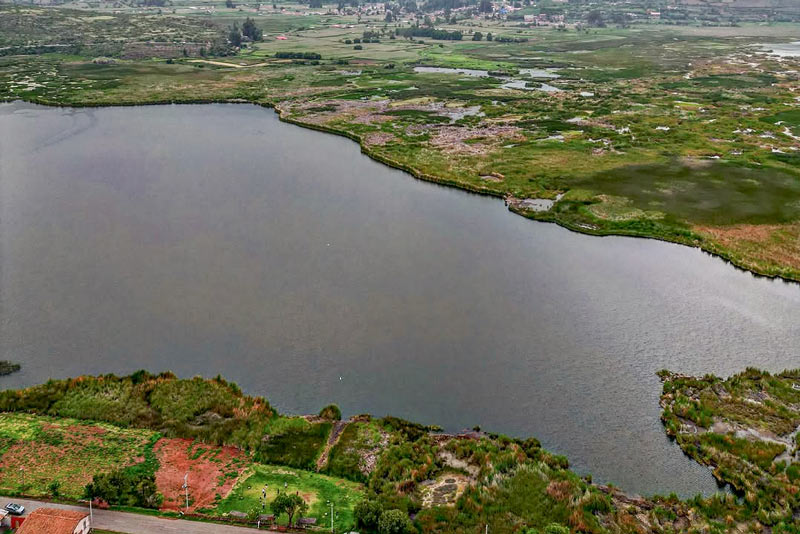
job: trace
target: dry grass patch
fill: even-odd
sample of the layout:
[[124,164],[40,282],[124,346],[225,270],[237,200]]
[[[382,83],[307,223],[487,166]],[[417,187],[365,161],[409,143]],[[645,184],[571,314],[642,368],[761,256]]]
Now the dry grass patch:
[[739,257],[746,257],[749,264],[757,267],[768,268],[788,267],[795,271],[800,271],[800,222],[787,225],[739,225],[723,227],[695,226],[694,231]]

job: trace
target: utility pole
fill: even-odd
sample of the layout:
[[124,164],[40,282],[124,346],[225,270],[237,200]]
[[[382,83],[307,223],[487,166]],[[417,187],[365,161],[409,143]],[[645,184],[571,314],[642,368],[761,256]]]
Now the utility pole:
[[88,502],[89,506],[90,514],[90,518],[89,525],[91,529],[91,527],[93,523],[93,512],[92,503],[93,497],[89,495],[88,499],[82,499],[78,501],[81,502]]
[[184,477],[184,482],[183,489],[185,489],[186,508],[186,512],[188,515],[189,509],[188,486],[188,472],[187,472]]

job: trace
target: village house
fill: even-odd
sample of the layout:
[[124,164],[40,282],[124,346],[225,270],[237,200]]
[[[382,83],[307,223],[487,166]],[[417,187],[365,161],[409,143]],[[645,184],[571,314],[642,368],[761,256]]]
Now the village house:
[[88,513],[78,511],[47,508],[39,508],[30,513],[24,520],[17,531],[17,534],[89,534],[90,530],[90,521]]

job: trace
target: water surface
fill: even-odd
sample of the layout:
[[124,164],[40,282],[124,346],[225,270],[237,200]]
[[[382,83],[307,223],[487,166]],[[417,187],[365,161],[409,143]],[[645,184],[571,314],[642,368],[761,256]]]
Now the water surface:
[[759,45],[764,52],[782,57],[800,57],[800,41],[794,41],[796,42],[784,43],[775,43]]
[[282,411],[307,414],[334,400],[347,413],[391,414],[456,430],[474,426],[520,436],[537,435],[549,449],[567,455],[578,470],[638,493],[714,491],[710,471],[690,461],[665,437],[658,419],[659,369],[727,375],[752,365],[774,370],[800,366],[800,287],[757,278],[694,249],[643,239],[590,237],[512,215],[500,201],[426,183],[367,159],[350,140],[280,123],[272,111],[248,105],[172,106],[75,110],[7,104],[0,106],[0,357],[22,362],[22,372],[0,379],[0,386],[15,387],[78,374],[170,369],[183,376],[223,374],[250,393],[266,395]]
[[[482,70],[459,68],[416,66],[413,71],[420,73],[433,73],[456,74],[464,75],[470,77],[494,77],[503,80],[508,80],[499,87],[503,89],[534,90],[539,90],[547,92],[560,92],[561,89],[546,83],[531,83],[523,79],[515,79],[508,76],[500,75],[492,75],[486,70]],[[520,69],[519,74],[525,76],[532,78],[543,78],[552,79],[559,78],[559,75],[549,70],[541,69]]]

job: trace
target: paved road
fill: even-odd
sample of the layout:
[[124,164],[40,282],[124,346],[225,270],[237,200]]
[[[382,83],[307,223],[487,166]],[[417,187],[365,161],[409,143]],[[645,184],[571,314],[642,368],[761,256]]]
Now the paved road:
[[[275,532],[265,529],[258,530],[256,529],[184,520],[163,518],[140,514],[107,510],[100,510],[94,509],[93,514],[94,520],[92,526],[98,529],[128,534],[245,534],[254,533],[269,534]],[[26,507],[26,514],[39,507],[46,507],[89,512],[87,507],[66,505],[16,498],[8,498],[0,496],[0,505],[4,507],[7,502],[13,502],[21,504]]]

